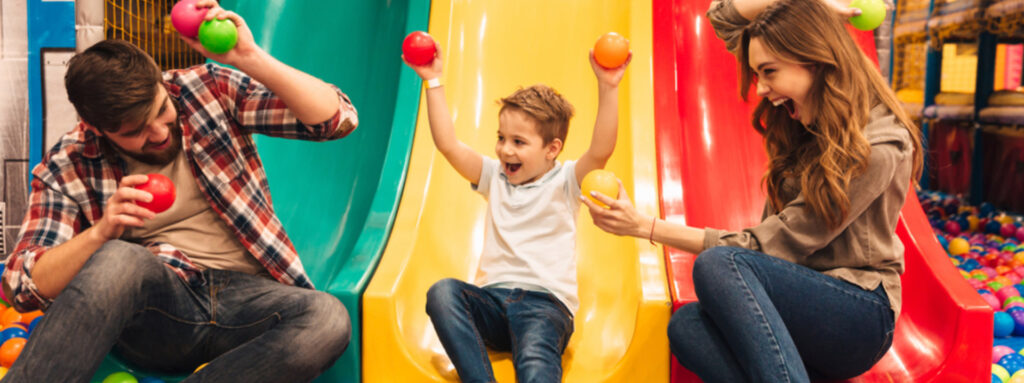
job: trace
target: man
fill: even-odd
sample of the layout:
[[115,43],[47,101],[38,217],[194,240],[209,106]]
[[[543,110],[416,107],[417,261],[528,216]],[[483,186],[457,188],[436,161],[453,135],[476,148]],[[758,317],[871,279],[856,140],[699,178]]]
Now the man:
[[[200,0],[196,6],[209,8],[206,18],[230,19],[239,29],[237,47],[224,54],[210,54],[195,40],[182,37],[189,45],[211,59],[238,68],[234,70],[212,64],[162,73],[147,53],[124,41],[103,41],[72,58],[65,80],[69,98],[82,120],[75,129],[64,135],[33,171],[29,211],[3,277],[3,288],[19,311],[41,308],[47,311],[21,355],[5,377],[5,382],[60,382],[89,380],[110,350],[141,368],[168,373],[187,373],[204,363],[210,363],[185,381],[308,382],[331,366],[347,346],[351,329],[347,310],[334,296],[314,290],[291,243],[273,211],[266,178],[251,136],[255,133],[307,140],[341,139],[358,125],[356,110],[346,96],[332,86],[275,60],[255,44],[251,32],[239,15],[220,9],[213,0]],[[146,182],[148,173],[162,173],[175,183],[178,195],[170,210],[157,214],[134,203],[151,201],[153,195],[133,187]]]

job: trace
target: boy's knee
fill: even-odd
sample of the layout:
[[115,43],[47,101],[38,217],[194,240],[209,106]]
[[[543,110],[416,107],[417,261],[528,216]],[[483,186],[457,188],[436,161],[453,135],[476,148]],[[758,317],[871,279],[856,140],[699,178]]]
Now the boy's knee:
[[428,289],[426,305],[428,314],[429,314],[449,305],[458,295],[461,290],[461,286],[462,282],[453,278],[446,278],[435,283]]

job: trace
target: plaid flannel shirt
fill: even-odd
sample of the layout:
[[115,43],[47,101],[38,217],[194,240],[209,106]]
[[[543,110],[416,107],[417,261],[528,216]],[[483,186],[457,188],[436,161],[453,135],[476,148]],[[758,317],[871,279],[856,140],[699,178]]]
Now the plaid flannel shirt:
[[[334,87],[341,101],[339,110],[328,120],[316,125],[306,125],[297,120],[284,103],[266,87],[241,72],[211,64],[205,64],[187,69],[166,71],[163,76],[165,88],[176,105],[183,132],[183,146],[199,187],[214,210],[229,226],[242,244],[266,269],[273,278],[284,284],[313,288],[294,247],[274,212],[265,173],[251,134],[318,141],[342,138],[358,125],[357,112],[347,96]],[[67,241],[99,221],[125,170],[125,162],[114,153],[106,140],[87,130],[80,122],[75,129],[64,135],[33,170],[28,212],[22,225],[16,247],[6,263],[3,282],[13,305],[21,311],[46,308],[53,300],[40,294],[32,278],[33,267],[46,251]],[[203,283],[200,269],[185,255],[168,243],[142,243],[180,277],[191,283]]]

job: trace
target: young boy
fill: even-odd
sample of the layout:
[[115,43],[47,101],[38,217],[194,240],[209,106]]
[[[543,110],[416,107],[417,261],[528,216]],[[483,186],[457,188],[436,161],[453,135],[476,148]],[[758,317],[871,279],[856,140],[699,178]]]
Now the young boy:
[[613,152],[617,136],[618,104],[617,88],[629,61],[618,68],[606,69],[599,66],[590,54],[591,65],[598,80],[599,106],[590,147],[578,160],[559,163],[556,159],[563,148],[573,108],[559,93],[544,85],[530,86],[500,100],[498,136],[495,151],[497,159],[487,158],[457,139],[440,82],[443,66],[439,50],[432,64],[421,66],[408,65],[428,84],[427,105],[433,142],[452,166],[489,201],[483,252],[475,285],[451,278],[438,281],[428,291],[426,308],[441,342],[463,382],[495,382],[486,347],[499,351],[512,351],[518,382],[559,382],[562,374],[561,356],[573,331],[573,314],[578,307],[575,254],[576,220],[581,202],[580,180],[591,170],[602,168]]

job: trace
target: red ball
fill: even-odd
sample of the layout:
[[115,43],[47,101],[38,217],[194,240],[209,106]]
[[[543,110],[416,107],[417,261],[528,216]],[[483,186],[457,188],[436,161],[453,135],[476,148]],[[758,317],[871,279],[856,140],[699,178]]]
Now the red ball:
[[405,59],[411,64],[421,66],[430,64],[434,59],[436,52],[435,42],[429,34],[421,31],[414,31],[404,39],[402,48]]
[[1017,230],[1017,227],[1012,223],[1006,223],[1001,226],[1000,231],[1001,236],[1007,239],[1014,237]]
[[950,235],[955,236],[961,234],[961,226],[957,222],[952,219],[946,221],[945,226],[945,231],[949,233]]
[[162,174],[148,174],[148,180],[144,183],[136,186],[135,188],[144,191],[149,192],[153,197],[152,201],[148,202],[136,201],[137,205],[157,213],[165,211],[171,207],[176,197],[176,190],[172,181],[167,177]]

